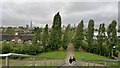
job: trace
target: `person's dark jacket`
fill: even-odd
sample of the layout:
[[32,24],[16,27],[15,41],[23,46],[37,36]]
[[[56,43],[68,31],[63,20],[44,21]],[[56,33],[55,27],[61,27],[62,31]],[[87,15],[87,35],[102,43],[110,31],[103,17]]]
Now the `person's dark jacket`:
[[70,63],[72,63],[72,59],[70,57],[69,62]]
[[74,57],[72,61],[76,61],[76,59]]

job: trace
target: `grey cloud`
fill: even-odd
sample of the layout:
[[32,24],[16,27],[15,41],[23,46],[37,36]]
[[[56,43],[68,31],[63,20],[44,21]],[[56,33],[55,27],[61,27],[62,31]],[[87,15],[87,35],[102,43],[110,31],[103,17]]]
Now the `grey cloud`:
[[77,24],[78,22],[79,24],[79,21],[83,19],[85,23],[85,24],[87,28],[86,22],[87,24],[89,20],[92,19],[95,21],[95,27],[98,28],[98,26],[100,23],[104,23],[108,26],[109,23],[110,25],[110,21],[115,20],[117,20],[118,13],[117,9],[118,11],[117,3],[107,2],[103,3],[105,2],[101,3],[102,2],[98,3],[100,2],[91,2],[93,3],[89,2],[85,3],[87,2],[80,3],[82,2],[78,2],[76,3],[71,3],[73,4],[66,9],[69,9],[65,11],[66,16],[64,20],[65,22],[69,20],[69,23],[73,23],[73,22]]
[[[31,2],[33,3],[27,2],[20,4],[13,3],[9,2],[11,3],[3,3],[3,7],[2,5],[3,9],[3,13],[2,15],[3,19],[2,23],[3,21],[3,25],[9,25],[7,24],[15,25],[16,27],[17,23],[19,26],[21,22],[24,26],[25,25],[24,23],[28,24],[28,20],[30,21],[31,20],[36,21],[34,22],[38,22],[34,24],[40,23],[43,24],[48,23],[48,19],[50,20],[53,14],[54,13],[63,5],[65,4],[63,3],[52,3],[46,2],[48,3],[42,2],[39,3],[35,2]],[[47,23],[46,21],[47,19]],[[27,22],[25,22],[26,20]]]
[[4,4],[3,2],[2,9],[3,11],[2,16],[2,22],[4,26],[11,25],[17,26],[22,25],[29,24],[32,19],[34,25],[45,26],[43,25],[47,24],[51,25],[52,23],[53,16],[59,11],[61,15],[62,19],[62,24],[66,25],[69,24],[77,24],[83,19],[85,23],[86,28],[87,26],[87,24],[90,19],[96,20],[95,21],[95,25],[97,28],[100,23],[104,23],[108,25],[109,22],[114,19],[117,20],[117,16],[118,14],[117,9],[118,11],[117,3],[115,2],[29,2],[17,3],[9,2],[5,2]]

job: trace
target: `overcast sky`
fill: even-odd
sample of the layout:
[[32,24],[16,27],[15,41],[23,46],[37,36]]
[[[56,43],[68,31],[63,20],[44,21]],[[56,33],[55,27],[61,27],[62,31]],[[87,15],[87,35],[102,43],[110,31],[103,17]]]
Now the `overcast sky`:
[[54,15],[59,11],[62,19],[62,25],[72,24],[73,26],[74,24],[77,25],[82,19],[84,22],[85,27],[87,27],[87,25],[90,19],[93,19],[95,22],[95,28],[99,28],[98,27],[100,23],[106,23],[104,24],[108,25],[110,24],[112,20],[114,20],[118,21],[118,2],[29,2],[25,1],[27,2],[3,2],[2,5],[2,26],[25,26],[27,24],[29,25],[31,20],[33,21],[33,25],[35,26],[39,26],[42,27],[46,25],[44,24],[49,24],[50,27],[52,24]]

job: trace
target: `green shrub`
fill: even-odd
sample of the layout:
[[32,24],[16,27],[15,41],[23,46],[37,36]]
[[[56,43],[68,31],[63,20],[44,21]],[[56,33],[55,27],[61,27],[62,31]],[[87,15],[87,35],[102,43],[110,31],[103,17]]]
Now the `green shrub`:
[[2,44],[2,52],[3,54],[10,53],[12,50],[11,46],[9,45],[10,44],[5,41],[3,41]]

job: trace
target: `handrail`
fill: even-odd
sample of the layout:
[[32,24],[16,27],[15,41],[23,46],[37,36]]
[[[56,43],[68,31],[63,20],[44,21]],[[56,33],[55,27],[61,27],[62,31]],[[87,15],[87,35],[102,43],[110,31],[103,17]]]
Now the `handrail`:
[[[118,63],[118,65],[116,66],[120,67],[120,60],[80,60],[84,62],[85,62],[85,66],[87,63],[88,67],[90,63],[94,64],[92,65],[95,66],[97,62],[102,62],[103,64],[103,66],[107,66],[107,63],[111,62],[112,63]],[[109,65],[108,64],[108,66],[109,66]]]
[[[46,64],[46,60],[47,58],[50,59],[54,59],[54,58],[46,57],[38,56],[31,55],[19,54],[13,53],[9,53],[7,54],[0,54],[0,57],[5,57],[6,65],[8,68],[9,64],[9,56],[16,56],[25,57],[29,57],[33,58],[33,64],[35,67],[35,58],[46,58],[44,59]],[[80,60],[83,61],[90,62],[94,62],[94,66],[95,64],[95,62],[104,62],[105,67],[106,66],[106,62],[120,62],[120,60]]]
[[9,53],[7,54],[0,54],[0,57],[4,57],[15,56],[27,57],[38,58],[43,58],[54,59],[54,58],[47,57],[37,56],[31,55],[19,54],[13,53]]
[[47,57],[37,56],[31,55],[19,54],[13,53],[9,53],[7,54],[0,54],[0,57],[5,57],[5,66],[8,68],[9,66],[9,57],[12,56],[24,57],[28,57],[32,58],[33,64],[31,65],[35,66],[35,58],[45,58],[44,61],[46,66],[46,59],[55,59],[53,58]]
[[84,61],[95,61],[98,62],[96,61],[105,62],[120,62],[120,60],[81,60]]
[[28,55],[20,54],[13,53],[10,53],[6,54],[0,54],[0,57],[4,57],[13,56],[21,56],[26,57],[30,57],[32,55]]

